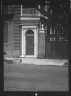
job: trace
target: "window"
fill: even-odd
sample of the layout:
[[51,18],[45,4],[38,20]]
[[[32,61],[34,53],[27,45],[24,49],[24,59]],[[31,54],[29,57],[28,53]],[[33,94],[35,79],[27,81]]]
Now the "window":
[[40,5],[40,9],[44,11],[45,11],[45,5]]
[[8,43],[8,22],[6,21],[5,20],[3,28],[4,36],[4,43]]
[[4,5],[3,8],[3,14],[6,15],[8,14],[8,5]]
[[49,38],[50,36],[49,41],[62,41],[63,42],[64,41],[68,41],[67,37],[69,36],[66,34],[68,32],[65,33],[64,34],[60,28],[59,29],[55,29],[55,27],[54,26],[50,26],[50,29]]

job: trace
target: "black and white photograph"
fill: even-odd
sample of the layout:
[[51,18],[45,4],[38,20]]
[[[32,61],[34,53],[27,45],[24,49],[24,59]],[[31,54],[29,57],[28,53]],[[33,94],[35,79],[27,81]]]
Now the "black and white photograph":
[[[3,30],[3,45],[4,51],[3,49],[4,68],[4,91],[23,91],[21,92],[28,91],[33,92],[35,91],[46,92],[50,91],[49,92],[53,91],[54,92],[58,91],[59,92],[68,92],[69,90],[69,42],[68,38],[69,30],[69,24],[68,26],[69,20],[69,6],[71,2],[71,0],[41,0],[43,1],[41,5],[41,2],[37,3],[33,2],[29,3],[9,4],[2,4]],[[38,96],[37,92],[36,94],[35,92],[34,96]],[[29,1],[31,0],[27,0]]]

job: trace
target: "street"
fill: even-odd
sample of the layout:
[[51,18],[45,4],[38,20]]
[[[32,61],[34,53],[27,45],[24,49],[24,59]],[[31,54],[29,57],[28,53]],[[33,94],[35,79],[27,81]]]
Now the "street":
[[4,63],[4,91],[68,91],[69,89],[68,82],[69,84],[68,77],[68,67],[53,66],[41,65],[25,64],[10,64]]

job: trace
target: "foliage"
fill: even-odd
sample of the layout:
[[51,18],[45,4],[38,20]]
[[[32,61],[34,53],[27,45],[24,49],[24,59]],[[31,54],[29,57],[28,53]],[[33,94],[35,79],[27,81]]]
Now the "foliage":
[[[43,21],[52,26],[55,26],[55,29],[63,35],[66,35],[67,37],[68,33],[68,29],[69,15],[69,2],[66,0],[67,1],[61,0],[59,0],[59,3],[58,0],[56,1],[57,0],[54,0],[50,1],[46,1],[46,5],[48,6],[48,10],[47,11],[40,9],[42,8],[39,9],[37,8],[44,17],[41,17],[41,20],[45,20]],[[48,18],[47,20],[45,17],[45,16]],[[51,12],[52,9],[52,14]]]

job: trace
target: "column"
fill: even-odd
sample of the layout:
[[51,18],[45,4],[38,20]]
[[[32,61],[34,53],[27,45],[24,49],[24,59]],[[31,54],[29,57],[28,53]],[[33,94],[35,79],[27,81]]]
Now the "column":
[[38,42],[38,58],[43,58],[41,59],[45,58],[45,31],[43,23],[41,26],[41,29],[39,29],[39,33]]

